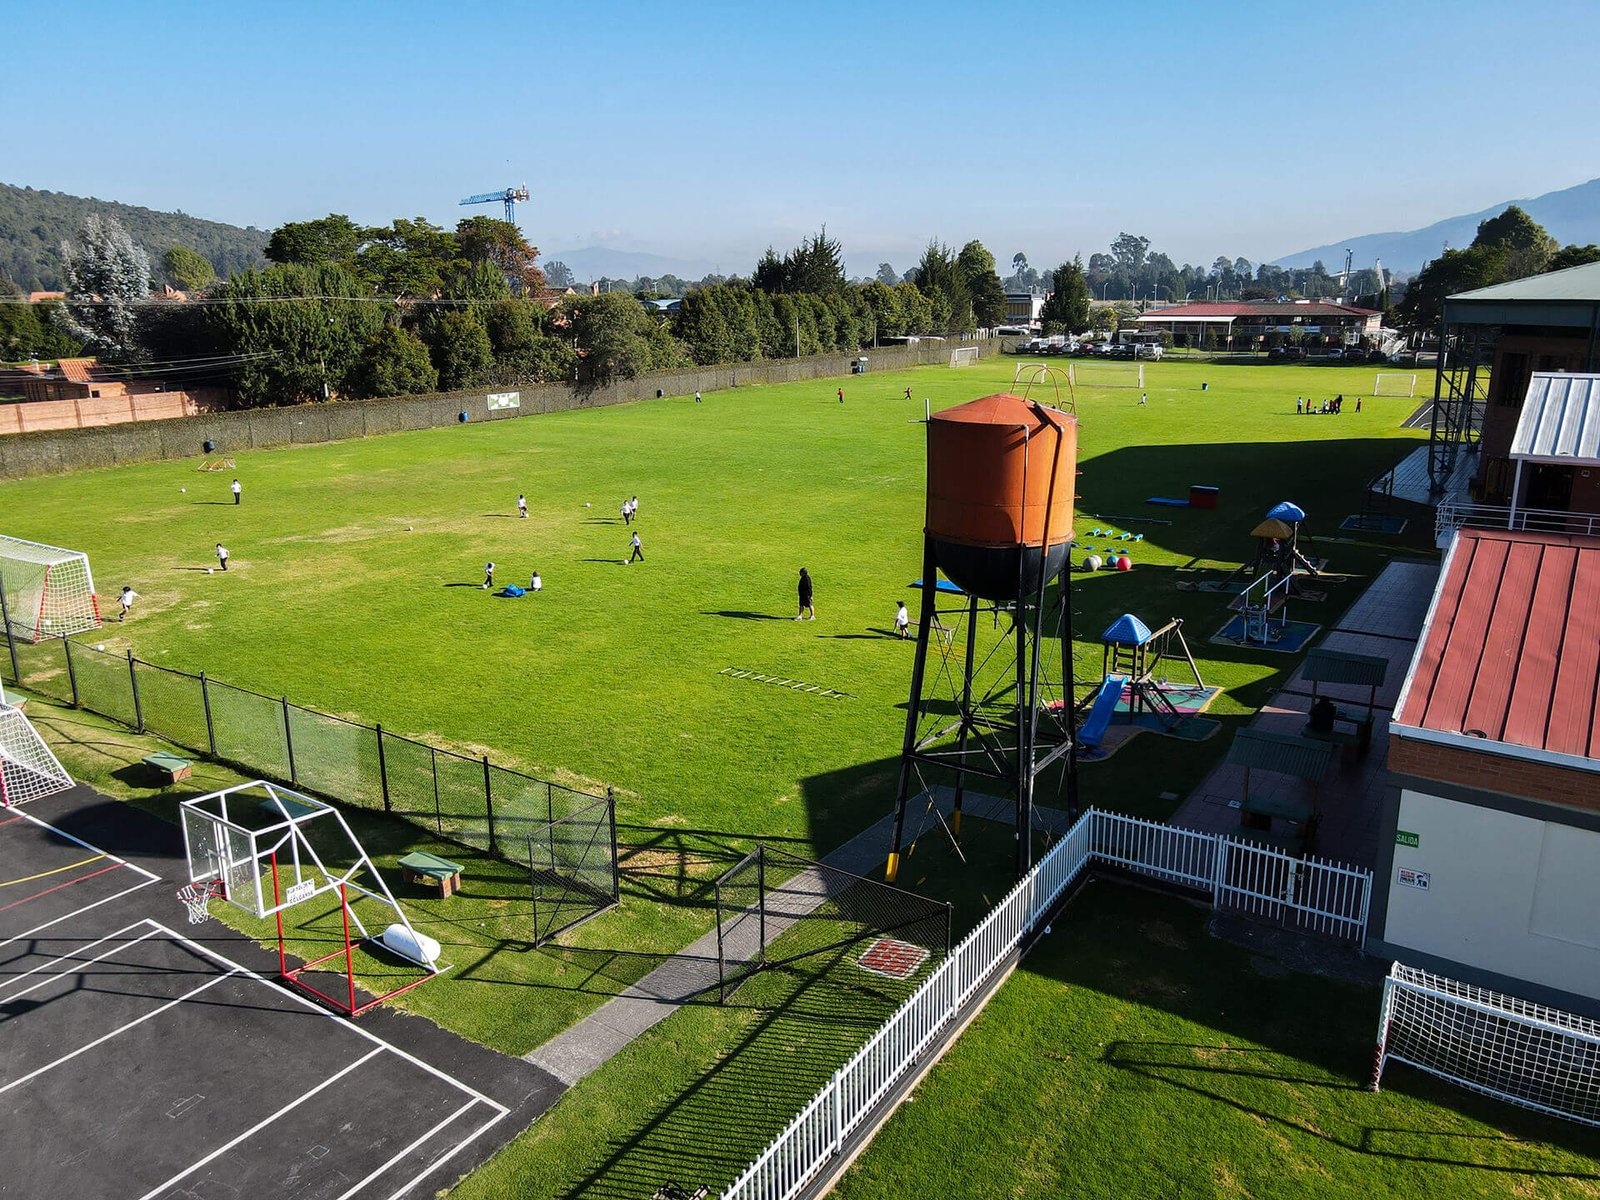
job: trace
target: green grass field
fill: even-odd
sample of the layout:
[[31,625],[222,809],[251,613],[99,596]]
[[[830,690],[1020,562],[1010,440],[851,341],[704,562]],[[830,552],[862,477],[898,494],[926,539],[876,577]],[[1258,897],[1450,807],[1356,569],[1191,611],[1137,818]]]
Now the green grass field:
[[[245,503],[232,506],[226,477],[167,462],[0,484],[3,532],[87,550],[107,601],[127,582],[142,595],[135,617],[91,641],[460,749],[560,780],[617,787],[624,903],[539,952],[526,950],[525,905],[496,863],[377,816],[352,819],[380,862],[418,848],[468,862],[473,889],[446,902],[402,896],[457,969],[399,1002],[506,1053],[527,1053],[711,926],[708,883],[760,838],[801,854],[823,854],[890,810],[912,650],[889,635],[890,617],[920,565],[924,396],[941,408],[1010,386],[1012,361],[851,378],[840,406],[833,381],[747,389],[629,406],[271,451],[235,451]],[[1254,551],[1249,531],[1273,502],[1294,498],[1310,511],[1309,532],[1333,539],[1371,476],[1400,460],[1418,435],[1398,428],[1414,401],[1364,399],[1362,415],[1295,417],[1295,396],[1371,391],[1370,369],[1147,364],[1147,407],[1136,390],[1081,388],[1080,531],[1105,524],[1145,533],[1132,571],[1076,579],[1078,660],[1099,679],[1098,630],[1125,610],[1155,623],[1181,615],[1208,681],[1228,688],[1210,713],[1237,724],[1259,707],[1297,660],[1206,641],[1226,618],[1217,596],[1176,590],[1178,580],[1228,570]],[[734,1007],[686,1007],[575,1089],[510,1150],[461,1189],[463,1196],[645,1195],[662,1174],[728,1180],[883,1015],[880,1001],[849,1007],[852,990],[815,971],[778,974],[742,990]],[[1164,817],[1225,749],[1226,736],[1200,744],[1142,734],[1137,750],[1083,768],[1084,801]],[[37,715],[79,775],[169,816],[182,790],[150,791],[132,768],[147,742],[82,714],[39,707]],[[958,935],[1004,892],[1011,848],[1003,829],[968,823],[972,866],[959,870],[936,837],[925,839],[902,882],[955,903]],[[1393,554],[1432,551],[1421,529],[1404,539],[1329,540],[1329,599],[1302,615],[1329,625]],[[1146,495],[1183,494],[1192,482],[1223,489],[1218,512],[1148,508]],[[849,694],[834,700],[718,674],[729,666],[799,679]],[[544,575],[543,595],[504,600],[478,588],[490,558],[499,584]],[[636,493],[646,562],[630,566],[618,505]],[[802,564],[816,577],[818,620],[794,623],[794,579]],[[233,570],[206,575],[215,541],[230,547]],[[234,777],[209,767],[196,792]],[[516,519],[517,492],[528,494],[531,518]],[[326,936],[313,919],[302,938]]]
[[1592,1197],[1600,1193],[1600,1133],[1465,1092],[1403,1067],[1388,1070],[1381,1093],[1366,1092],[1379,994],[1376,989],[1288,972],[1271,960],[1207,936],[1205,913],[1174,899],[1102,882],[1076,898],[970,1028],[886,1124],[834,1193],[843,1200],[884,1200],[915,1195],[965,1199],[1056,1196],[1321,1198],[1402,1197]]

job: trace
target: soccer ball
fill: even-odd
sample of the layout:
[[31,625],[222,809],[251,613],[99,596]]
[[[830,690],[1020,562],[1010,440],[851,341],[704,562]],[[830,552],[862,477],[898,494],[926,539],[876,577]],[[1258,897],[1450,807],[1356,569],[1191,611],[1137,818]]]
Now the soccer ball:
[[208,568],[206,572],[209,575],[214,574],[214,568]]
[[97,644],[96,649],[98,651],[104,651],[106,646],[102,643],[103,644]]
[[585,502],[584,507],[588,508],[592,506],[589,502]]
[[180,493],[186,493],[186,487],[181,487],[180,489]]
[[409,525],[408,524],[407,529],[408,532],[413,531],[413,527]]

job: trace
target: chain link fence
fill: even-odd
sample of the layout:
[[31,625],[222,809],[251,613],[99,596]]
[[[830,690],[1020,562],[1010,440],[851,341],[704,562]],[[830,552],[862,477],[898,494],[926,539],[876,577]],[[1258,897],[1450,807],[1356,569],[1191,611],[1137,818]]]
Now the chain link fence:
[[720,996],[723,1002],[757,971],[843,950],[864,971],[900,980],[918,977],[924,964],[941,962],[950,949],[951,906],[826,864],[761,845],[717,879],[715,888]]
[[[528,870],[534,878],[535,902],[556,932],[572,924],[559,910],[578,919],[579,896],[617,898],[614,806],[610,793],[585,792],[455,752],[209,678],[146,662],[129,653],[110,653],[66,637],[33,643],[13,640],[0,661],[18,686],[113,719],[254,774],[331,798],[353,807],[392,814],[443,838]],[[565,902],[554,900],[562,888],[572,892]]]

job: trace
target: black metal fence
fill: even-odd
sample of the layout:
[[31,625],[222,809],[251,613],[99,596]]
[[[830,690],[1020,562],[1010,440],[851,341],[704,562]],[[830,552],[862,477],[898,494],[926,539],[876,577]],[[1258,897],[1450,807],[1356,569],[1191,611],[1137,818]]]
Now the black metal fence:
[[544,824],[526,838],[534,909],[535,945],[542,945],[560,933],[616,905],[620,900],[614,799],[609,795]]
[[[759,970],[858,946],[888,956],[915,975],[924,963],[941,961],[949,952],[952,906],[826,864],[760,845],[715,882],[719,994],[723,1001]],[[864,954],[859,964],[866,970],[879,970]]]
[[[355,807],[392,814],[453,842],[534,870],[543,862],[547,873],[567,870],[568,860],[549,850],[537,860],[529,851],[530,836],[578,813],[611,809],[611,794],[586,792],[492,764],[487,756],[472,757],[298,705],[197,674],[190,674],[60,637],[35,644],[13,639],[0,667],[12,666],[17,685],[105,716],[242,769]],[[605,869],[602,857],[578,855],[571,865],[583,872],[576,886],[588,889]],[[614,833],[606,842],[613,895],[616,888]]]

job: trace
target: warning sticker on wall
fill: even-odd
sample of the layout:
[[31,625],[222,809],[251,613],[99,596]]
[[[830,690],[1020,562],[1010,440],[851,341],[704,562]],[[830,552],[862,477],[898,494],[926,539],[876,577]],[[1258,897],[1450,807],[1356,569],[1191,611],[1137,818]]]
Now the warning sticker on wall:
[[1403,867],[1398,870],[1398,882],[1402,885],[1428,891],[1431,885],[1431,873],[1410,868]]

